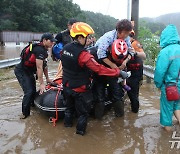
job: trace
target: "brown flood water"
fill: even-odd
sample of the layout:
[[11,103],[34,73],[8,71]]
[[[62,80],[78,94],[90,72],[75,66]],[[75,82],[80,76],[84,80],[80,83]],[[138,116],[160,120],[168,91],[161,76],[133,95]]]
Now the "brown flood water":
[[18,46],[11,45],[5,46],[0,46],[0,60],[7,59],[15,58],[19,57],[20,53],[23,48],[24,46],[25,48],[25,43],[24,45]]
[[[31,115],[30,117],[24,120],[20,120],[19,116],[21,113],[21,102],[23,93],[16,79],[15,78],[4,81],[0,81],[0,153],[7,154],[15,153],[20,154],[67,154],[71,153],[76,154],[119,154],[123,153],[128,154],[157,154],[161,153],[166,154],[170,153],[175,154],[175,153],[180,154],[180,149],[175,148],[171,149],[171,143],[168,141],[172,141],[172,133],[165,133],[162,129],[159,123],[159,93],[153,84],[146,84],[145,81],[140,91],[140,110],[138,114],[134,114],[130,110],[129,100],[126,101],[125,110],[125,116],[122,118],[115,118],[113,111],[108,111],[101,121],[91,118],[90,117],[87,129],[87,133],[85,136],[75,135],[75,125],[71,128],[65,128],[61,119],[54,128],[51,123],[48,122],[48,118],[40,113],[36,108],[32,108]],[[58,64],[55,62],[50,62],[50,75],[52,79]],[[174,119],[173,130],[177,131],[176,136],[180,136],[179,132],[179,127]],[[13,70],[9,70],[9,74],[13,74]]]

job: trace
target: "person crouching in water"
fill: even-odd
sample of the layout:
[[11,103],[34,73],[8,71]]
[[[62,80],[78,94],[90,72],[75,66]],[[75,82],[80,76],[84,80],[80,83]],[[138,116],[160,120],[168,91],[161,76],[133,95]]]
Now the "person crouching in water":
[[40,94],[42,94],[45,90],[45,84],[43,78],[43,73],[45,74],[47,84],[52,82],[49,78],[48,74],[48,70],[47,66],[46,59],[48,56],[48,49],[52,47],[56,40],[57,39],[54,39],[53,35],[49,33],[44,33],[41,38],[41,39],[40,43],[37,43],[29,45],[22,50],[21,57],[21,62],[16,66],[14,71],[20,85],[23,90],[24,94],[22,102],[22,114],[20,118],[21,119],[26,119],[30,114],[30,108],[34,101],[36,90],[36,80],[34,74],[37,74],[37,77],[40,85],[39,86]]
[[87,121],[91,107],[91,104],[93,100],[93,97],[91,89],[91,81],[90,76],[91,78],[90,69],[100,75],[112,76],[116,77],[121,76],[123,79],[128,77],[128,73],[121,71],[117,68],[111,69],[97,63],[94,58],[85,48],[86,42],[89,35],[95,33],[91,26],[83,22],[78,22],[74,23],[70,31],[70,35],[74,38],[73,42],[64,46],[62,53],[61,59],[63,68],[63,90],[64,96],[66,100],[67,106],[65,113],[64,123],[65,127],[72,127],[73,123],[73,117],[75,109],[78,117],[76,128],[76,134],[84,135],[86,131]]

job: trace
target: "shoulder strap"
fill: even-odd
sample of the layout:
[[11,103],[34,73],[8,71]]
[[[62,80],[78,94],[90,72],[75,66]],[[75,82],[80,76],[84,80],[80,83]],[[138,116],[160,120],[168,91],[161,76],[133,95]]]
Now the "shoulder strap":
[[[22,62],[26,61],[30,58],[33,53],[33,48],[37,46],[40,46],[42,44],[38,43],[31,43],[25,47],[22,51],[20,57],[21,55],[21,58]],[[27,51],[28,50],[30,51]]]

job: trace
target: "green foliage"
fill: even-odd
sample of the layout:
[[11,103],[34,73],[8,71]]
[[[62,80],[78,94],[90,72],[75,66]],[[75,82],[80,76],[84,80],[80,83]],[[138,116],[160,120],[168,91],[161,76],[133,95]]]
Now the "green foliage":
[[25,31],[42,32],[46,32],[48,31],[56,33],[63,30],[67,28],[67,23],[70,18],[75,18],[79,21],[83,21],[89,23],[94,29],[96,33],[96,37],[100,37],[102,35],[106,32],[115,28],[116,19],[112,17],[103,15],[99,13],[95,13],[87,11],[82,11],[79,6],[80,5],[74,4],[73,5],[72,0],[30,0],[4,0],[0,3],[2,10],[1,8],[0,17],[0,31],[5,30],[14,30]]
[[50,31],[52,29],[50,28],[52,25],[52,17],[50,17],[46,14],[42,13],[38,16],[33,16],[33,21],[34,19],[33,23],[38,26],[34,27],[33,27],[32,31],[39,32],[37,30],[41,29],[41,31],[46,32]]
[[8,19],[0,19],[0,30],[8,30],[6,29],[11,30],[17,30],[18,24],[15,22],[11,21]]
[[180,21],[179,23],[180,16],[180,12],[176,13],[171,13],[159,16],[160,17],[155,18],[155,21],[161,23],[163,23],[165,25],[173,24],[177,27],[179,34],[180,32]]
[[106,15],[100,14],[102,13],[96,13],[88,11],[82,11],[81,15],[80,13],[77,19],[80,21],[86,22],[87,23],[91,25],[95,32],[96,39],[97,38],[98,38],[104,34],[105,33],[111,30],[115,29],[115,24],[116,26],[117,19],[114,18]]
[[[5,30],[31,31],[36,32],[50,32],[57,33],[67,28],[67,23],[70,18],[75,18],[79,21],[84,21],[91,25],[94,29],[96,38],[100,37],[106,32],[114,29],[117,19],[100,13],[96,13],[88,11],[82,11],[78,5],[72,3],[72,0],[1,0],[0,7],[1,8],[0,15],[0,31]],[[159,38],[157,37],[165,26],[159,23],[155,23],[149,20],[146,22],[140,20],[139,35],[139,41],[143,44],[145,52],[146,52],[147,56],[146,64],[154,65],[154,62],[159,51],[158,42]]]
[[115,18],[105,15],[104,15],[100,13],[94,13],[89,11],[85,11],[86,20],[85,22],[89,23],[93,28],[96,33],[96,36],[97,38],[101,36],[105,33],[111,30],[115,29],[115,27],[117,20]]
[[166,26],[162,23],[155,22],[150,19],[140,19],[140,21],[139,25],[147,28],[153,33],[156,33],[156,35],[160,35],[160,34],[165,27]]
[[161,33],[162,31],[165,27],[165,25],[161,23],[156,23],[152,22],[150,23],[149,23],[147,27],[151,30],[152,33],[156,33],[158,30],[160,35],[160,31]]
[[138,35],[139,40],[143,46],[144,50],[146,54],[146,58],[147,56],[145,63],[146,64],[153,66],[155,65],[155,62],[158,54],[160,50],[159,47],[159,36],[157,34],[158,32],[154,34],[151,31],[151,30],[143,25],[140,25],[139,30],[139,37]]
[[73,4],[72,1],[66,0],[53,0],[55,1],[50,0],[52,1],[49,8],[51,9],[51,13],[48,15],[52,16],[52,21],[55,26],[59,29],[59,31],[63,30],[67,28],[67,23],[70,18],[74,18],[80,14],[81,14],[81,12],[80,8],[77,4]]
[[[72,18],[76,18],[80,21],[84,21],[90,24],[95,30],[97,36],[100,36],[106,32],[113,29],[117,20],[112,17],[103,15],[99,13],[95,13],[88,11],[82,11],[78,5],[72,3],[72,0],[14,0],[1,0],[0,5],[1,10],[0,13],[0,30],[16,30],[23,31],[21,30],[27,31],[44,32],[48,30],[50,31],[57,32],[66,29],[68,19]],[[179,14],[170,14],[168,15],[161,16],[155,19],[147,18],[140,19],[140,25],[146,27],[150,29],[152,33],[156,33],[158,30],[158,36],[165,27],[164,23],[174,22],[178,23]],[[175,17],[177,20],[173,21]],[[155,22],[155,20],[158,21],[159,22]]]

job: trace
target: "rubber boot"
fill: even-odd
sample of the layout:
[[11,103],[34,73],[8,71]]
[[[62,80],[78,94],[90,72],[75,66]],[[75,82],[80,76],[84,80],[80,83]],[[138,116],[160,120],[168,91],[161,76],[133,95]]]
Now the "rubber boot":
[[87,121],[87,116],[85,115],[81,115],[78,119],[76,129],[76,134],[82,135],[83,136],[84,135],[86,131]]
[[139,101],[134,102],[132,103],[131,101],[131,111],[134,113],[138,113],[139,109]]
[[115,114],[117,117],[121,117],[124,116],[124,102],[120,100],[120,101],[115,102],[113,105],[115,113]]
[[102,118],[104,114],[104,110],[105,106],[104,102],[99,102],[101,103],[96,103],[95,106],[95,118],[99,119],[103,119]]
[[66,127],[72,127],[73,123],[73,116],[71,112],[67,111],[65,111],[64,125]]

